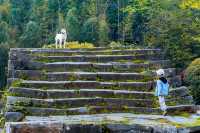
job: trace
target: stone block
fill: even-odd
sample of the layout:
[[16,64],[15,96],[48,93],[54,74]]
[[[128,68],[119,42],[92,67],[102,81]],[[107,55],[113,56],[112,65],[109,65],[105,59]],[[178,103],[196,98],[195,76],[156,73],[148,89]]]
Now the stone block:
[[4,115],[6,121],[9,122],[15,122],[20,121],[25,117],[23,113],[17,112],[6,112]]

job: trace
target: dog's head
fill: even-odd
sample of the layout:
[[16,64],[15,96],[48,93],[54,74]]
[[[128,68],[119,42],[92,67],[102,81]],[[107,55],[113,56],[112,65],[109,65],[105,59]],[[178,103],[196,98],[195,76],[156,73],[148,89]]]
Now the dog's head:
[[66,34],[66,29],[61,29],[61,33],[64,34]]

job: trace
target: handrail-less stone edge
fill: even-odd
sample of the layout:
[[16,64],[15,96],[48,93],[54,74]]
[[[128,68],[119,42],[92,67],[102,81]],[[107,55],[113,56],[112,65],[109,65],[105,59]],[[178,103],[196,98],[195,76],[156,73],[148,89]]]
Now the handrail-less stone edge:
[[11,48],[10,51],[13,52],[17,52],[15,51],[19,52],[18,51],[24,52],[28,51],[26,52],[42,52],[42,53],[46,52],[50,53],[48,52],[75,52],[73,51],[80,52],[86,52],[84,51],[88,52],[86,51],[96,52],[96,50],[107,51],[105,50],[116,51],[161,51],[161,49],[119,49],[103,47],[99,47],[97,48],[83,49],[79,48],[81,49],[52,49],[36,48]]
[[[41,70],[14,70],[15,79],[16,78],[20,78],[24,79],[24,77],[27,77],[26,80],[33,80],[31,79],[38,80],[45,80],[43,79],[50,81],[55,80],[59,81],[62,80],[71,80],[75,78],[81,80],[96,80],[101,79],[101,81],[106,80],[126,81],[129,80],[141,80],[145,78],[149,80],[154,80],[152,79],[156,78],[156,74],[155,70],[148,71],[148,73],[147,74],[143,72],[142,73],[134,72],[93,72],[77,72],[79,71],[73,72],[55,72],[57,71],[51,72],[45,72]],[[166,74],[166,78],[167,76],[168,78],[176,76],[176,69],[174,68],[167,68],[169,69],[164,69]],[[7,76],[10,77],[12,76]]]
[[[114,113],[116,114],[88,115],[82,115],[83,117],[79,115],[73,116],[67,116],[41,117],[26,117],[27,122],[12,122],[6,123],[6,126],[7,130],[14,130],[18,129],[19,131],[23,131],[24,129],[28,129],[32,130],[34,127],[36,131],[39,130],[47,130],[61,132],[63,133],[67,131],[67,132],[71,132],[76,131],[79,129],[83,129],[88,133],[103,133],[101,132],[105,130],[105,127],[108,131],[123,132],[130,132],[134,131],[135,132],[161,132],[180,133],[184,133],[195,132],[199,131],[199,127],[177,127],[173,125],[174,121],[173,122],[170,118],[172,117],[167,118],[159,115],[159,116],[152,115],[144,116],[139,115],[137,116],[132,115],[134,114],[122,113]],[[132,120],[142,119],[140,120],[144,122],[139,124],[134,122],[135,123],[128,124],[130,123],[124,124],[119,124],[119,120],[120,121],[125,119]],[[156,123],[153,121],[158,121],[163,119],[169,122],[169,124],[165,125],[162,123]],[[175,119],[181,119],[181,117],[175,117]],[[86,121],[88,121],[88,124],[87,122],[83,125],[82,123]],[[116,121],[115,118],[120,118],[120,119]],[[152,121],[151,124],[149,124],[149,121]],[[192,121],[189,118],[188,121]]]
[[[161,110],[159,108],[155,108],[139,107],[129,107],[123,108],[125,107],[103,106],[90,106],[90,108],[84,107],[70,108],[66,109],[48,108],[29,107],[15,106],[14,106],[8,105],[7,108],[9,112],[8,111],[8,116],[10,111],[11,112],[15,111],[15,110],[20,108],[26,110],[29,114],[30,115],[48,116],[51,115],[68,115],[85,114],[100,114],[105,113],[104,110],[108,110],[112,112],[113,113],[133,112],[137,113],[150,114],[148,113],[157,114],[161,114]],[[20,112],[15,112],[18,113]]]
[[[91,95],[90,94],[95,96],[96,93],[96,95],[100,95],[101,92],[103,94],[101,95],[106,95],[106,93],[110,94],[119,95],[128,95],[132,94],[141,95],[154,96],[154,93],[152,89],[152,92],[139,91],[121,90],[103,89],[78,89],[80,90],[72,89],[65,90],[61,89],[50,89],[44,90],[40,88],[30,88],[14,87],[10,87],[8,91],[8,92],[13,93],[18,93],[22,95],[24,92],[24,95],[28,96],[28,92],[30,95],[32,91],[36,95],[37,91],[40,95],[40,97],[44,96],[45,97],[51,97],[51,95],[55,92],[60,94],[61,93],[67,97],[74,97],[70,95],[74,94],[72,93],[77,93],[78,90],[80,96],[82,93],[86,93],[87,95]],[[190,93],[187,87],[184,86],[173,89],[170,89],[169,94],[176,97],[180,97],[189,96],[189,92]],[[64,94],[66,93],[69,93],[69,95]]]
[[[73,115],[77,113],[80,114],[89,114],[91,115],[90,111],[97,111],[97,112],[101,110],[108,109],[108,110],[112,110],[114,109],[113,113],[117,111],[119,113],[128,112],[126,111],[138,112],[146,114],[153,113],[157,114],[161,114],[163,112],[159,109],[161,108],[154,108],[136,107],[126,107],[126,110],[124,110],[124,108],[117,107],[103,106],[92,106],[89,108],[85,107],[71,108],[65,109],[49,108],[45,108],[31,107],[27,107],[17,106],[7,105],[8,111],[12,112],[15,111],[16,108],[20,108],[24,109],[32,115],[37,115],[50,116],[46,114],[57,115]],[[185,111],[190,110],[190,112],[195,112],[199,109],[196,106],[192,105],[179,105],[177,106],[169,106],[168,109],[169,113],[173,113],[175,111]]]
[[135,55],[135,54],[142,55],[149,55],[163,57],[161,50],[155,49],[150,49],[132,50],[111,50],[111,52],[109,51],[80,51],[82,50],[76,51],[78,50],[74,51],[69,50],[59,51],[55,50],[47,51],[46,52],[42,50],[37,50],[32,52],[30,51],[16,50],[15,49],[13,50],[11,49],[9,53],[9,59],[12,60],[23,58],[23,56],[29,57],[30,58],[34,58],[34,56],[42,56],[42,54],[51,55],[53,56],[58,55],[68,55],[73,57],[75,55],[80,55],[84,56],[88,55],[95,56],[96,54],[105,55],[113,55],[111,54],[124,55],[128,54]]
[[43,99],[29,98],[12,96],[8,96],[6,105],[14,105],[12,106],[19,105],[24,105],[25,107],[29,106],[34,107],[44,107],[53,108],[55,107],[59,109],[74,108],[84,106],[114,106],[118,107],[120,106],[125,107],[123,106],[134,107],[154,107],[154,103],[153,100],[145,99],[130,99],[112,98],[74,98],[56,99]]
[[123,90],[118,90],[100,89],[88,89],[70,90],[44,90],[37,88],[20,88],[10,87],[8,91],[9,93],[13,93],[18,96],[24,97],[35,98],[64,98],[89,97],[104,97],[102,98],[110,97],[108,98],[114,97],[118,97],[126,99],[130,98],[130,96],[135,98],[138,99],[143,99],[151,97],[154,97],[154,93],[152,92],[131,91]]

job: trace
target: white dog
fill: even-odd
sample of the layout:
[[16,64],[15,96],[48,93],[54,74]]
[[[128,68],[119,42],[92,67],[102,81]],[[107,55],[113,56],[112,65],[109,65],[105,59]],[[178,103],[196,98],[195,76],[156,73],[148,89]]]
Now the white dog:
[[61,29],[61,32],[57,33],[59,34],[56,34],[55,40],[56,48],[64,48],[65,43],[67,39],[67,34],[66,29]]

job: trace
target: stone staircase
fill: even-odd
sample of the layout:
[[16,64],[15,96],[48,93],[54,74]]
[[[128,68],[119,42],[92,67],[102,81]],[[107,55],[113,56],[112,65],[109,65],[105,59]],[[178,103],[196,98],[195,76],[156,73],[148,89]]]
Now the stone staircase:
[[21,49],[15,48],[10,50],[8,69],[8,80],[9,86],[6,103],[5,114],[7,121],[23,121],[26,116],[42,116],[73,115],[98,114],[107,113],[123,113],[146,114],[161,114],[154,92],[156,75],[155,70],[163,68],[172,88],[170,90],[170,95],[167,99],[168,110],[171,114],[175,114],[185,111],[191,113],[195,112],[196,110],[192,103],[192,98],[189,94],[187,88],[182,86],[180,77],[175,68],[171,68],[170,61],[165,59],[160,49],[119,49],[103,48],[81,49]]

